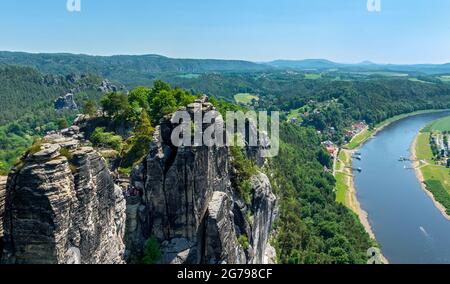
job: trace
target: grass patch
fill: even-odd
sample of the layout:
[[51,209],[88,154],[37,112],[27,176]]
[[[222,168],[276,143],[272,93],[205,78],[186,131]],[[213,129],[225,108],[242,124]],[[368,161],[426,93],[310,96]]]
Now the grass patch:
[[422,160],[426,160],[431,159],[433,158],[433,154],[430,145],[430,134],[426,132],[422,133],[421,132],[417,138],[416,151],[416,155],[417,159]]
[[358,134],[350,141],[350,143],[346,145],[346,148],[352,150],[356,149],[371,137],[373,133],[373,130],[365,129],[360,133]]
[[309,73],[305,74],[305,79],[312,80],[316,80],[322,78],[322,74],[318,73]]
[[450,82],[450,76],[448,75],[443,76],[439,77],[440,80],[444,82]]
[[301,115],[302,114],[311,110],[310,107],[306,106],[303,106],[303,107],[296,109],[291,110],[288,114],[287,118],[289,122],[293,120],[291,119],[298,119],[299,124],[302,120]]
[[35,154],[41,151],[43,142],[42,139],[37,139],[33,142],[32,146],[29,147],[26,153],[29,155]]
[[347,177],[344,173],[338,172],[340,173],[337,173],[335,178],[336,180],[336,200],[338,203],[345,204],[346,200],[345,201],[346,193],[348,190],[347,181]]
[[105,132],[105,128],[96,128],[92,135],[90,140],[95,147],[101,147],[110,148],[117,151],[117,152],[121,152],[123,147],[123,142],[121,137],[113,133],[107,132]]
[[72,158],[72,155],[69,149],[64,147],[60,149],[60,155],[66,157],[68,161],[69,159],[69,162]]
[[446,131],[450,131],[450,116],[438,120],[431,124],[429,131],[438,131],[442,132]]
[[75,175],[77,172],[77,168],[72,162],[73,155],[72,154],[68,148],[62,147],[60,150],[60,155],[64,157],[68,160],[69,166],[69,168],[72,174]]
[[409,81],[414,82],[424,83],[429,84],[433,84],[430,82],[424,81],[414,77],[410,78],[408,78]]
[[236,103],[241,104],[247,105],[252,103],[253,100],[259,101],[259,97],[255,95],[253,95],[249,93],[239,93],[234,96]]
[[177,76],[178,78],[189,79],[197,79],[201,76],[198,74],[189,73],[187,74],[182,74]]
[[435,199],[446,208],[446,212],[450,215],[450,197],[449,193],[444,187],[439,180],[429,180],[425,182],[426,185],[428,190],[432,193]]
[[428,165],[426,166],[425,166],[421,169],[425,180],[427,181],[430,180],[435,180],[440,181],[441,185],[445,188],[448,194],[450,194],[450,169],[443,166],[433,165]]

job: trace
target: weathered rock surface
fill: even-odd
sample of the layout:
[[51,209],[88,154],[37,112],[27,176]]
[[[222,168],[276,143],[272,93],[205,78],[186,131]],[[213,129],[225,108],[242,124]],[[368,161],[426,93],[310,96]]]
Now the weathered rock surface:
[[[154,237],[162,244],[162,255],[161,263],[225,263],[234,264],[271,262],[266,255],[266,251],[273,253],[269,244],[276,202],[266,175],[260,173],[252,181],[254,191],[252,204],[248,206],[236,193],[232,180],[232,159],[229,147],[174,147],[171,142],[171,134],[176,125],[173,125],[168,116],[156,129],[147,159],[133,170],[131,184],[144,193],[139,207],[135,204],[130,208],[132,221],[128,222],[127,235],[133,238],[126,241],[133,246],[127,246],[130,255],[141,255],[147,238]],[[205,112],[213,109],[212,105],[203,100],[186,107],[192,116],[197,111]],[[243,247],[239,240],[243,238],[248,240],[248,247]]]
[[3,228],[2,223],[3,225],[3,220],[5,208],[5,201],[6,189],[6,185],[7,177],[1,176],[0,177],[0,238],[4,237],[3,236]]
[[3,223],[5,207],[5,203],[6,187],[7,177],[1,176],[0,177],[0,260],[2,256],[3,246]]
[[[125,223],[125,202],[121,189],[115,185],[104,160],[94,149],[80,145],[76,140],[55,134],[46,138],[41,150],[24,158],[21,166],[10,174],[6,192],[6,207],[4,227],[4,252],[1,263],[33,264],[50,263],[123,263]],[[70,150],[70,157],[60,155],[61,146]]]
[[272,191],[270,182],[267,176],[263,174],[258,174],[253,177],[251,181],[253,192],[253,198],[251,210],[253,214],[252,233],[251,237],[252,243],[252,256],[249,262],[253,264],[268,263],[275,263],[273,249],[268,242],[270,238],[272,225],[274,221],[276,208],[275,209],[276,198]]
[[54,105],[55,109],[58,110],[68,109],[71,110],[76,110],[79,108],[78,107],[74,99],[74,95],[71,93],[69,93],[64,96],[62,96],[55,100]]
[[113,92],[117,92],[117,91],[121,90],[110,82],[110,81],[106,79],[102,81],[100,86],[98,87],[98,91],[105,93]]
[[[108,121],[79,116],[73,126],[59,132],[50,133],[44,140],[39,150],[28,154],[6,180],[0,178],[0,218],[2,218],[2,200],[5,199],[4,230],[2,263],[68,263],[139,263],[143,254],[146,241],[154,236],[161,245],[161,263],[182,264],[208,263],[239,264],[251,263],[256,264],[273,263],[276,258],[275,250],[269,244],[276,211],[276,201],[268,177],[260,172],[251,179],[252,198],[248,205],[237,192],[233,159],[230,149],[226,146],[175,147],[171,141],[171,134],[177,125],[172,123],[169,115],[156,128],[148,156],[133,169],[130,180],[116,179],[110,172],[106,162],[96,150],[86,146],[85,140],[96,127],[108,125]],[[191,116],[198,112],[207,112],[215,108],[204,98],[185,108]],[[260,155],[259,149],[246,147],[245,156],[261,166],[266,162]],[[123,189],[132,189],[140,194],[130,196],[127,192],[125,201]],[[128,128],[124,127],[124,138]]]

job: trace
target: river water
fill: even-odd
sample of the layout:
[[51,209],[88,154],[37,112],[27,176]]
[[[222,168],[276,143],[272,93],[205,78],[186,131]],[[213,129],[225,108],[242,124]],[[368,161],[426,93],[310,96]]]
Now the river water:
[[369,220],[383,253],[390,263],[412,263],[416,264],[427,263],[450,263],[450,221],[446,220],[427,194],[423,191],[410,162],[399,162],[400,157],[410,157],[410,147],[415,137],[421,129],[434,120],[450,115],[450,112],[440,113],[431,113],[414,116],[398,121],[388,126],[365,144],[358,150],[362,155],[362,161],[354,160],[354,167],[361,167],[363,171],[359,173],[355,172],[355,184],[357,191],[357,196],[362,208],[369,214]]

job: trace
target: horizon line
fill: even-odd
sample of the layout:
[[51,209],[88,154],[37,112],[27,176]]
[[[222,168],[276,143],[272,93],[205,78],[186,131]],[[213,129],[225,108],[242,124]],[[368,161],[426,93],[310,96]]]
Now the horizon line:
[[0,50],[0,52],[15,53],[20,53],[36,55],[73,55],[77,56],[100,57],[137,56],[157,56],[177,60],[206,60],[229,61],[241,61],[258,64],[265,64],[272,63],[277,61],[281,61],[298,62],[310,60],[316,60],[327,61],[331,63],[345,65],[358,65],[362,64],[373,65],[403,65],[407,66],[420,65],[443,65],[450,64],[450,61],[443,62],[439,63],[428,63],[424,62],[420,63],[382,63],[373,61],[369,59],[359,61],[355,62],[347,62],[338,60],[323,58],[279,58],[264,60],[254,60],[230,58],[220,58],[184,57],[180,57],[165,55],[157,53],[135,53],[99,54],[91,54],[83,52],[57,51],[59,52],[39,51],[29,51],[7,50]]

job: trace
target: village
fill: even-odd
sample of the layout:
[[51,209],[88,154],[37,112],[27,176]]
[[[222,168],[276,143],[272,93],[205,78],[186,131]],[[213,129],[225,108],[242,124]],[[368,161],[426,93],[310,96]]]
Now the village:
[[450,165],[450,143],[449,145],[450,134],[446,131],[442,132],[434,132],[430,134],[430,143],[433,154],[435,157],[437,163],[444,165],[449,167]]
[[[353,123],[350,128],[346,131],[346,141],[349,142],[356,136],[364,131],[368,126],[365,121],[361,121],[359,122]],[[334,165],[336,164],[338,157],[340,149],[338,145],[332,141],[328,140],[323,142],[322,143],[322,144],[326,149],[329,154],[333,157],[334,161]],[[353,157],[354,158],[360,160],[361,156],[356,153]],[[333,174],[335,171],[335,169],[333,169]]]

